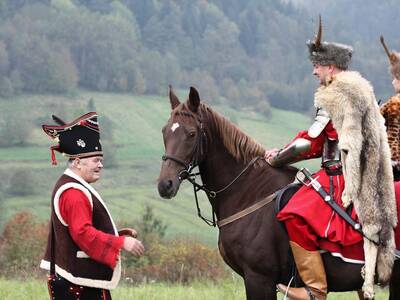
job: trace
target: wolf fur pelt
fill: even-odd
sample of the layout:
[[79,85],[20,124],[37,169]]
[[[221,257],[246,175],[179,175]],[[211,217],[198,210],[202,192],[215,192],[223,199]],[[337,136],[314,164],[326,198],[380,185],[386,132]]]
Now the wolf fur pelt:
[[378,280],[383,283],[387,283],[390,278],[394,259],[395,242],[393,230],[397,223],[397,215],[393,183],[393,177],[391,163],[391,155],[383,118],[378,107],[371,84],[357,72],[351,71],[343,71],[336,75],[329,85],[320,87],[316,92],[314,101],[316,107],[321,107],[327,111],[339,136],[339,146],[341,151],[345,184],[343,199],[345,207],[352,202],[362,225],[365,236],[377,242],[382,242],[379,247],[364,237],[365,273],[363,289],[365,297],[371,299],[373,295],[374,275],[376,270],[378,274]]

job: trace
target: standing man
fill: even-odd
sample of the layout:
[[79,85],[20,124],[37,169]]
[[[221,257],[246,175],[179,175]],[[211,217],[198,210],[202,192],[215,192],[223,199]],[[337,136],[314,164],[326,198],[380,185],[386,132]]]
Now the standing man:
[[[334,202],[342,209],[346,208],[351,218],[356,221],[357,216],[363,228],[363,234],[371,240],[364,239],[365,269],[364,295],[372,299],[375,268],[376,262],[379,281],[387,281],[390,277],[394,256],[394,246],[393,229],[397,223],[389,148],[383,120],[376,102],[372,87],[358,72],[347,71],[353,51],[349,46],[335,43],[321,42],[322,28],[320,19],[318,34],[314,40],[308,42],[310,59],[314,67],[313,74],[320,80],[320,86],[315,94],[314,104],[317,108],[317,115],[313,124],[308,131],[301,131],[290,144],[281,150],[273,149],[266,152],[265,157],[273,165],[279,165],[282,158],[286,163],[322,156],[322,168],[313,177],[313,181],[318,182]],[[277,288],[293,299],[326,299],[328,290],[324,266],[319,250],[324,249],[348,262],[363,263],[362,243],[364,237],[344,220],[310,185],[303,185],[278,215],[278,219],[284,222],[287,229],[295,262],[305,288],[289,288],[281,284]],[[380,243],[379,248],[369,240]],[[304,149],[307,141],[309,147]],[[298,148],[303,148],[299,154]]]
[[111,299],[110,289],[114,289],[119,282],[121,273],[120,250],[122,249],[136,256],[142,256],[144,249],[142,243],[136,239],[137,232],[132,229],[125,229],[118,232],[111,216],[99,193],[90,185],[100,179],[103,157],[97,115],[94,111],[86,114],[67,124],[58,118],[53,116],[54,120],[61,125],[42,125],[44,132],[56,141],[57,145],[51,147],[53,165],[56,164],[55,150],[69,157],[68,168],[56,183],[52,194],[50,231],[45,255],[40,267],[51,271],[48,282],[51,299],[107,300]]
[[391,151],[393,172],[395,181],[400,181],[400,54],[395,52],[390,52],[386,46],[383,38],[381,35],[381,42],[389,59],[390,63],[390,70],[392,74],[393,78],[392,84],[394,88],[396,94],[387,101],[381,108],[381,112],[385,119],[386,126],[387,130],[388,140]]

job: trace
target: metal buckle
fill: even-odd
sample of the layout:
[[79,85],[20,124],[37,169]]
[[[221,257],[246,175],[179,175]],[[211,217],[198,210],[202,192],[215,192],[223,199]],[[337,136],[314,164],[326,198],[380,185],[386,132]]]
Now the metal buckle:
[[189,177],[190,175],[189,171],[186,169],[183,170],[178,173],[178,180],[181,182]]

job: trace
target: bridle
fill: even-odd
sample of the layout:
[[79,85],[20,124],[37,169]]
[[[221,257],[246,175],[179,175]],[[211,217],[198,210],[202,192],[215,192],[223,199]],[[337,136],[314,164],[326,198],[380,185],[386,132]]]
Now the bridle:
[[208,219],[202,215],[198,200],[197,191],[203,190],[210,199],[215,199],[217,195],[227,190],[258,160],[262,158],[260,155],[252,159],[244,169],[229,183],[224,187],[216,191],[210,190],[203,184],[196,183],[196,179],[200,172],[192,173],[195,168],[204,160],[204,155],[206,152],[207,144],[206,135],[203,124],[199,118],[198,122],[197,133],[197,139],[191,154],[192,159],[189,164],[183,160],[174,156],[165,154],[161,157],[163,161],[171,160],[184,167],[177,175],[180,182],[187,180],[192,184],[194,192],[198,218],[199,216],[207,225],[215,227],[217,223],[215,216],[215,211],[212,204],[212,220]]
[[204,158],[204,156],[206,145],[206,134],[201,119],[199,119],[197,129],[197,139],[193,149],[191,153],[191,161],[188,163],[181,159],[171,155],[165,154],[161,157],[163,161],[171,160],[184,167],[178,174],[177,177],[180,182],[187,180],[192,184],[194,192],[196,205],[197,209],[197,215],[207,224],[214,227],[216,226],[215,213],[213,206],[212,207],[212,220],[208,219],[202,215],[198,200],[197,192],[202,189],[206,194],[206,195],[212,199],[216,197],[217,193],[213,191],[207,189],[204,184],[202,185],[196,182],[196,177],[201,174],[198,172],[192,173],[195,168],[199,165]]

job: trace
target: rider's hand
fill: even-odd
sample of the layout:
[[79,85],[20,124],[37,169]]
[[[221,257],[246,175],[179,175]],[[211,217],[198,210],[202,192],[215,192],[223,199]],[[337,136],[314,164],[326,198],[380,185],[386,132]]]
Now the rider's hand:
[[279,149],[275,148],[274,149],[266,150],[264,155],[264,159],[267,161],[268,161],[277,155],[279,151]]
[[124,240],[123,249],[129,252],[138,257],[143,255],[144,251],[144,247],[142,243],[138,240],[135,238],[130,237],[126,236]]
[[137,238],[138,235],[136,230],[131,228],[121,228],[118,232],[119,236],[130,236],[134,238]]

